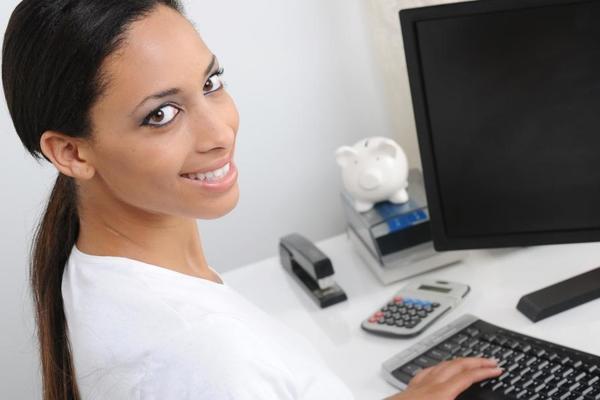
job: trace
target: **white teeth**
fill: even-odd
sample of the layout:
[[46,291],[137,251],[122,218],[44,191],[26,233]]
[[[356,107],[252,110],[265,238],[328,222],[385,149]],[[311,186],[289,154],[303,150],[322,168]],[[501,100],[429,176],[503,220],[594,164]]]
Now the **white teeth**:
[[202,181],[216,181],[223,177],[227,175],[230,169],[230,163],[228,163],[223,167],[211,172],[195,174],[188,174],[182,175],[189,179],[197,180]]

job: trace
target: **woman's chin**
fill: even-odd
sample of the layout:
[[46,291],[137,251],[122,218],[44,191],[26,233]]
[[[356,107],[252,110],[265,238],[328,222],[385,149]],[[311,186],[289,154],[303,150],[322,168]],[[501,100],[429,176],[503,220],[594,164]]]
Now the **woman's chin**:
[[219,198],[218,200],[211,204],[204,204],[204,207],[195,214],[195,218],[207,220],[217,219],[225,216],[235,209],[239,200],[239,189],[237,183],[227,194]]

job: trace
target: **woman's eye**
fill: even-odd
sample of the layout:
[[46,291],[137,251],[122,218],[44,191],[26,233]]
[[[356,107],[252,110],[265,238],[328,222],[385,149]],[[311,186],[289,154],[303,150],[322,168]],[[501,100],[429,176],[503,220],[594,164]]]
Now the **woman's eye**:
[[224,84],[222,80],[221,76],[223,72],[219,71],[211,76],[209,78],[204,85],[204,90],[205,94],[209,94],[218,90],[222,88]]
[[179,114],[180,110],[172,105],[165,105],[148,116],[144,122],[144,125],[147,125],[155,127],[160,127],[168,124]]

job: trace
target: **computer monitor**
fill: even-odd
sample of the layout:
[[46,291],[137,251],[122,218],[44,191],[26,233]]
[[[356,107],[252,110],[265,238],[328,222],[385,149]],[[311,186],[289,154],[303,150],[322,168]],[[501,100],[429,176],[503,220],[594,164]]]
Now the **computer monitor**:
[[437,250],[464,249],[595,241],[600,240],[600,1],[580,0],[485,0],[404,10],[400,14],[408,71],[434,241]]

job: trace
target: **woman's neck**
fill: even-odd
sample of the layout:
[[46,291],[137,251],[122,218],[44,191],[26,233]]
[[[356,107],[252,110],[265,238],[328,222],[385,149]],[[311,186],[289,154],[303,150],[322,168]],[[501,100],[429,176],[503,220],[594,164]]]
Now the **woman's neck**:
[[91,255],[125,257],[166,268],[181,273],[222,283],[209,267],[204,255],[195,219],[153,214],[120,202],[100,202],[80,197],[79,211],[80,229],[76,246],[81,251]]

